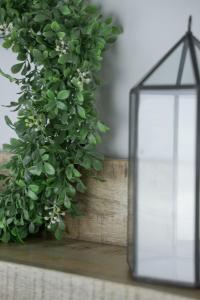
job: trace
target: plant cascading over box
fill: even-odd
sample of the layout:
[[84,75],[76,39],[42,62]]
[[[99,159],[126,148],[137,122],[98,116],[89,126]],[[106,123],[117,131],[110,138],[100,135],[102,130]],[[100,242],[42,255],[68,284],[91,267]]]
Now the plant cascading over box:
[[21,75],[9,76],[5,70],[0,70],[1,74],[20,86],[21,92],[17,101],[9,103],[13,110],[18,111],[18,120],[14,123],[6,116],[6,123],[19,135],[17,139],[11,139],[10,143],[3,148],[12,154],[12,158],[4,167],[9,172],[1,175],[3,189],[0,193],[0,240],[4,242],[13,241],[22,241],[30,234],[37,233],[40,229],[45,229],[55,234],[56,238],[60,239],[65,231],[64,215],[69,214],[75,217],[79,212],[75,196],[77,192],[82,192],[86,190],[82,177],[83,171],[94,172],[101,170],[103,157],[94,150],[97,144],[101,141],[100,134],[108,129],[99,119],[95,106],[95,91],[100,82],[97,75],[101,68],[103,55],[109,44],[115,41],[121,30],[118,26],[114,26],[111,18],[104,19],[98,8],[82,0],[57,1],[51,0],[17,0],[13,1],[1,0],[0,5],[0,26],[1,34],[4,38],[3,48],[11,48],[16,54],[19,62],[12,67],[12,73]]

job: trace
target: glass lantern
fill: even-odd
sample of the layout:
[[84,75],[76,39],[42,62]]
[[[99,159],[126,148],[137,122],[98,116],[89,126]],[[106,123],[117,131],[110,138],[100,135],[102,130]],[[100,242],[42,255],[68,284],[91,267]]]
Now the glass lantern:
[[134,278],[138,280],[160,282],[186,286],[200,286],[200,267],[199,262],[200,250],[199,246],[200,232],[199,206],[200,155],[200,41],[191,33],[191,18],[190,16],[188,30],[181,39],[159,62],[137,86],[130,91],[130,131],[129,154],[129,211],[128,234],[128,262]]

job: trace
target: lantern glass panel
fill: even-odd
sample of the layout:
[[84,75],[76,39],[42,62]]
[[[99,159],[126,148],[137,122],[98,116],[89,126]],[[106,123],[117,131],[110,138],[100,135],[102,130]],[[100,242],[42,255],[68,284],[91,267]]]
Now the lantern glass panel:
[[144,84],[147,85],[161,85],[166,84],[171,85],[176,84],[179,67],[180,64],[182,51],[183,47],[183,43],[181,43],[177,49],[173,52],[171,56],[164,61],[147,79]]
[[199,69],[200,69],[200,42],[196,42],[195,47],[195,51],[197,59],[197,61]]
[[135,141],[137,145],[135,154],[136,176],[135,202],[136,216],[135,224],[136,228],[134,239],[136,243],[135,250],[135,275],[142,278],[149,278],[169,281],[195,283],[195,214],[196,156],[196,142],[197,96],[195,91],[172,90],[168,91],[150,91],[140,91],[138,99],[138,111],[137,120],[135,125],[137,139],[136,137]]

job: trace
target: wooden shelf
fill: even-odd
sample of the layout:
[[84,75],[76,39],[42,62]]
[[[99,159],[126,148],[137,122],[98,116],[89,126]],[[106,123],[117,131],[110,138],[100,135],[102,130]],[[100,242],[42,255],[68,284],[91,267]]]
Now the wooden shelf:
[[23,300],[44,300],[57,298],[56,300],[68,299],[79,300],[96,300],[101,299],[110,300],[115,299],[124,300],[175,300],[200,299],[200,290],[181,289],[144,284],[135,283],[131,278],[126,261],[126,248],[118,246],[106,245],[95,243],[70,240],[65,240],[61,242],[50,240],[46,240],[34,239],[23,245],[14,244],[4,245],[0,244],[0,299]]

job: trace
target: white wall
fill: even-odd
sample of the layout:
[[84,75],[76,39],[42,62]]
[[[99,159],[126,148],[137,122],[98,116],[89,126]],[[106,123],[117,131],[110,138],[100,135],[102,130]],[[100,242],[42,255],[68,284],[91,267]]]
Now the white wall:
[[104,139],[104,143],[101,148],[107,155],[122,158],[127,157],[128,153],[128,97],[129,89],[137,83],[149,70],[181,37],[185,32],[187,28],[187,22],[189,14],[193,15],[193,33],[200,38],[200,0],[126,0],[122,1],[118,0],[93,0],[94,3],[99,3],[107,15],[113,15],[122,24],[124,31],[115,47],[106,56],[103,73],[104,80],[108,83],[100,90],[100,101],[99,105],[103,119],[112,128]]
[[[15,135],[14,131],[7,126],[4,120],[5,115],[7,115],[12,119],[10,120],[15,120],[16,118],[16,113],[11,112],[9,108],[2,107],[2,105],[9,105],[10,101],[15,101],[18,97],[17,92],[19,92],[19,87],[14,84],[9,82],[10,81],[0,75],[0,151],[1,149],[3,144],[8,143],[10,139],[10,137],[14,137]],[[5,49],[1,47],[2,43],[2,40],[0,40],[0,67],[5,73],[12,74],[10,70],[11,66],[15,64],[16,62],[16,56],[12,52]]]
[[[193,15],[193,31],[200,39],[200,0],[194,0],[114,0],[92,0],[92,2],[97,3],[101,6],[106,15],[113,15],[119,23],[123,26],[124,32],[120,37],[117,43],[108,54],[106,54],[102,75],[106,83],[100,90],[98,105],[102,118],[111,128],[110,132],[105,136],[103,145],[100,148],[106,155],[114,157],[127,157],[128,153],[128,97],[129,89],[139,81],[144,75],[186,31],[188,15]],[[10,86],[5,79],[0,78],[0,92],[1,90],[0,104],[7,103],[15,98],[16,88]],[[13,62],[13,58],[4,50],[0,49],[0,67],[7,69]],[[1,107],[0,112],[0,146],[7,141],[11,133],[3,124]]]

